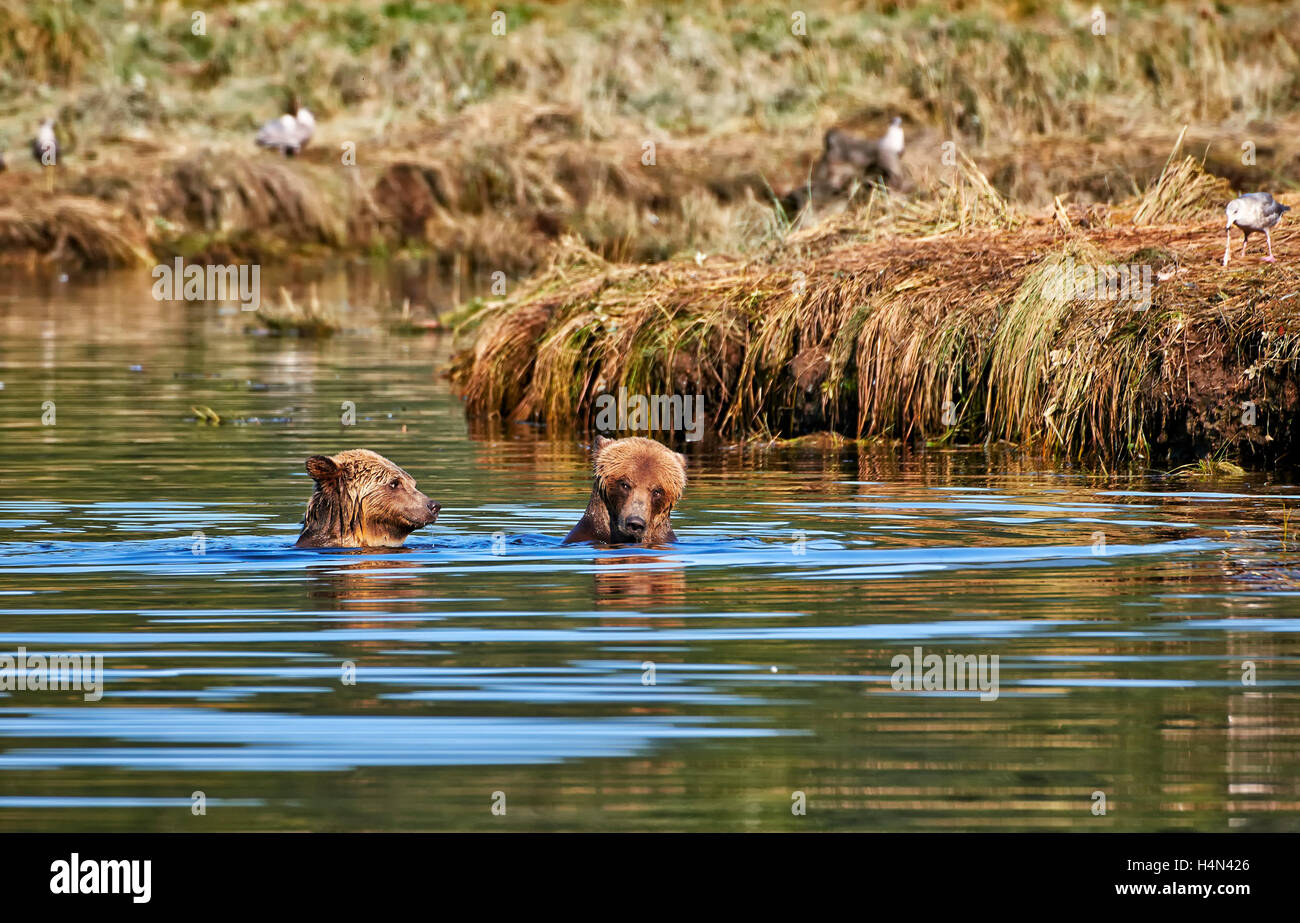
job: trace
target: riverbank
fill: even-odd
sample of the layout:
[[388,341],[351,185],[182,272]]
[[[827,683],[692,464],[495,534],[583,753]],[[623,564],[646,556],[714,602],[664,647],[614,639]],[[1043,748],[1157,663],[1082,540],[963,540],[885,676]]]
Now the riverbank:
[[[1046,454],[1163,463],[1234,459],[1260,462],[1300,456],[1293,421],[1300,406],[1300,239],[1285,225],[1273,236],[1278,263],[1263,264],[1264,242],[1257,240],[1224,270],[1220,183],[1183,160],[1142,196],[1115,210],[1064,208],[1051,218],[1024,214],[970,182],[922,211],[887,199],[795,236],[757,259],[709,257],[627,268],[578,249],[504,300],[480,303],[458,320],[473,343],[459,354],[452,374],[473,417],[542,421],[553,428],[590,433],[601,394],[704,395],[707,437],[723,441],[766,440],[829,432],[837,438],[956,444],[1005,440]],[[922,216],[941,232],[916,234]]]

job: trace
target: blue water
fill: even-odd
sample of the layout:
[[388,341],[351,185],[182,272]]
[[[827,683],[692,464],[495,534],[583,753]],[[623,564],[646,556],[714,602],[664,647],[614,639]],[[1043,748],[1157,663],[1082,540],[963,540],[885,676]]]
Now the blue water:
[[[1300,566],[1291,519],[1300,488],[1285,472],[1206,480],[1137,469],[1103,474],[1011,450],[688,446],[687,492],[673,518],[680,542],[664,549],[603,549],[559,544],[584,508],[591,482],[582,437],[533,427],[471,428],[442,374],[453,348],[446,339],[389,336],[365,279],[348,278],[349,332],[324,342],[254,336],[214,306],[157,304],[138,279],[115,277],[34,294],[0,285],[0,651],[102,655],[103,697],[90,702],[80,690],[0,690],[0,829],[1024,830],[1300,829]],[[293,549],[310,488],[304,458],[361,445],[393,458],[443,507],[437,524],[384,552]],[[897,689],[892,659],[915,650],[999,658],[998,697],[986,702],[974,688]],[[244,424],[197,425],[195,403]],[[340,424],[341,402],[357,404],[357,425]],[[1091,814],[1095,790],[1108,792],[1108,814]],[[40,424],[45,400],[58,404],[57,425]],[[791,814],[792,793],[805,792],[808,814]],[[505,816],[489,810],[497,791],[511,804]]]

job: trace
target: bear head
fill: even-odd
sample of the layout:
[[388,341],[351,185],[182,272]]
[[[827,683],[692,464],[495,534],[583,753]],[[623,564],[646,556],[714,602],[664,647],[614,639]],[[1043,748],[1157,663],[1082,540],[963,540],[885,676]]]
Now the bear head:
[[595,481],[594,490],[608,513],[610,543],[658,543],[675,540],[669,522],[670,513],[683,494],[686,481],[685,457],[656,441],[640,437],[612,440],[597,435],[593,448]]
[[306,460],[306,470],[315,482],[315,489],[309,502],[302,532],[297,547],[399,547],[411,531],[435,522],[441,506],[416,488],[414,479],[391,461],[371,450],[348,450],[333,456],[315,455]]

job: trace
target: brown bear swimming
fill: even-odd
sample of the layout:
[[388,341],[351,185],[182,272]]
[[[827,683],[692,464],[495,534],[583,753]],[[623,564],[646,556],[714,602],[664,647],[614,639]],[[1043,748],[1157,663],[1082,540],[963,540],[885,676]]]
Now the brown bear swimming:
[[342,452],[332,457],[320,455],[307,458],[306,469],[315,482],[315,489],[309,501],[302,531],[295,547],[399,547],[411,531],[435,522],[440,506],[417,489],[412,477],[383,456],[368,450],[360,449]]
[[660,544],[677,541],[669,520],[672,508],[682,496],[686,482],[685,457],[653,440],[639,437],[611,440],[597,435],[593,448],[594,466],[594,482],[589,504],[582,518],[564,540],[564,544],[578,542]]

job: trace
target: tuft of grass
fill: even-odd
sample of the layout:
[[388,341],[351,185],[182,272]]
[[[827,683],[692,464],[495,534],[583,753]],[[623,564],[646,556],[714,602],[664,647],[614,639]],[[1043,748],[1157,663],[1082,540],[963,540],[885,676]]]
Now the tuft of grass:
[[190,407],[194,413],[196,418],[194,422],[202,424],[220,425],[222,420],[219,414],[206,405],[194,405]]
[[329,174],[307,173],[281,158],[223,151],[201,153],[162,163],[159,170],[162,195],[156,197],[157,209],[162,215],[172,215],[192,229],[228,234],[250,229],[272,233],[280,239],[337,247],[344,239],[346,218],[341,194]]
[[956,150],[954,154],[955,163],[949,168],[938,173],[936,186],[926,196],[913,198],[902,206],[893,224],[900,232],[915,236],[921,236],[986,229],[1012,229],[1017,219],[1010,205],[964,151]]
[[67,260],[90,266],[105,267],[146,265],[151,259],[146,239],[139,225],[128,218],[119,207],[91,198],[66,196],[50,200],[38,200],[22,208],[0,203],[0,251],[43,253],[49,261]]
[[256,318],[263,323],[272,334],[317,338],[333,336],[343,326],[336,308],[324,306],[316,296],[314,289],[308,302],[302,305],[295,303],[287,289],[280,288],[280,305],[263,305],[255,314]]
[[1207,174],[1202,163],[1189,156],[1178,159],[1187,130],[1184,126],[1160,176],[1136,201],[1131,221],[1135,225],[1168,224],[1204,218],[1207,213],[1223,206],[1233,197],[1230,183],[1225,179]]
[[102,29],[105,19],[113,15],[84,0],[67,0],[57,3],[33,3],[26,0],[0,0],[0,58],[10,74],[38,84],[69,85],[102,61]]
[[1244,477],[1246,473],[1245,469],[1240,466],[1222,459],[1207,456],[1192,464],[1173,469],[1170,473],[1170,477],[1185,477],[1197,479],[1213,479],[1223,477]]

